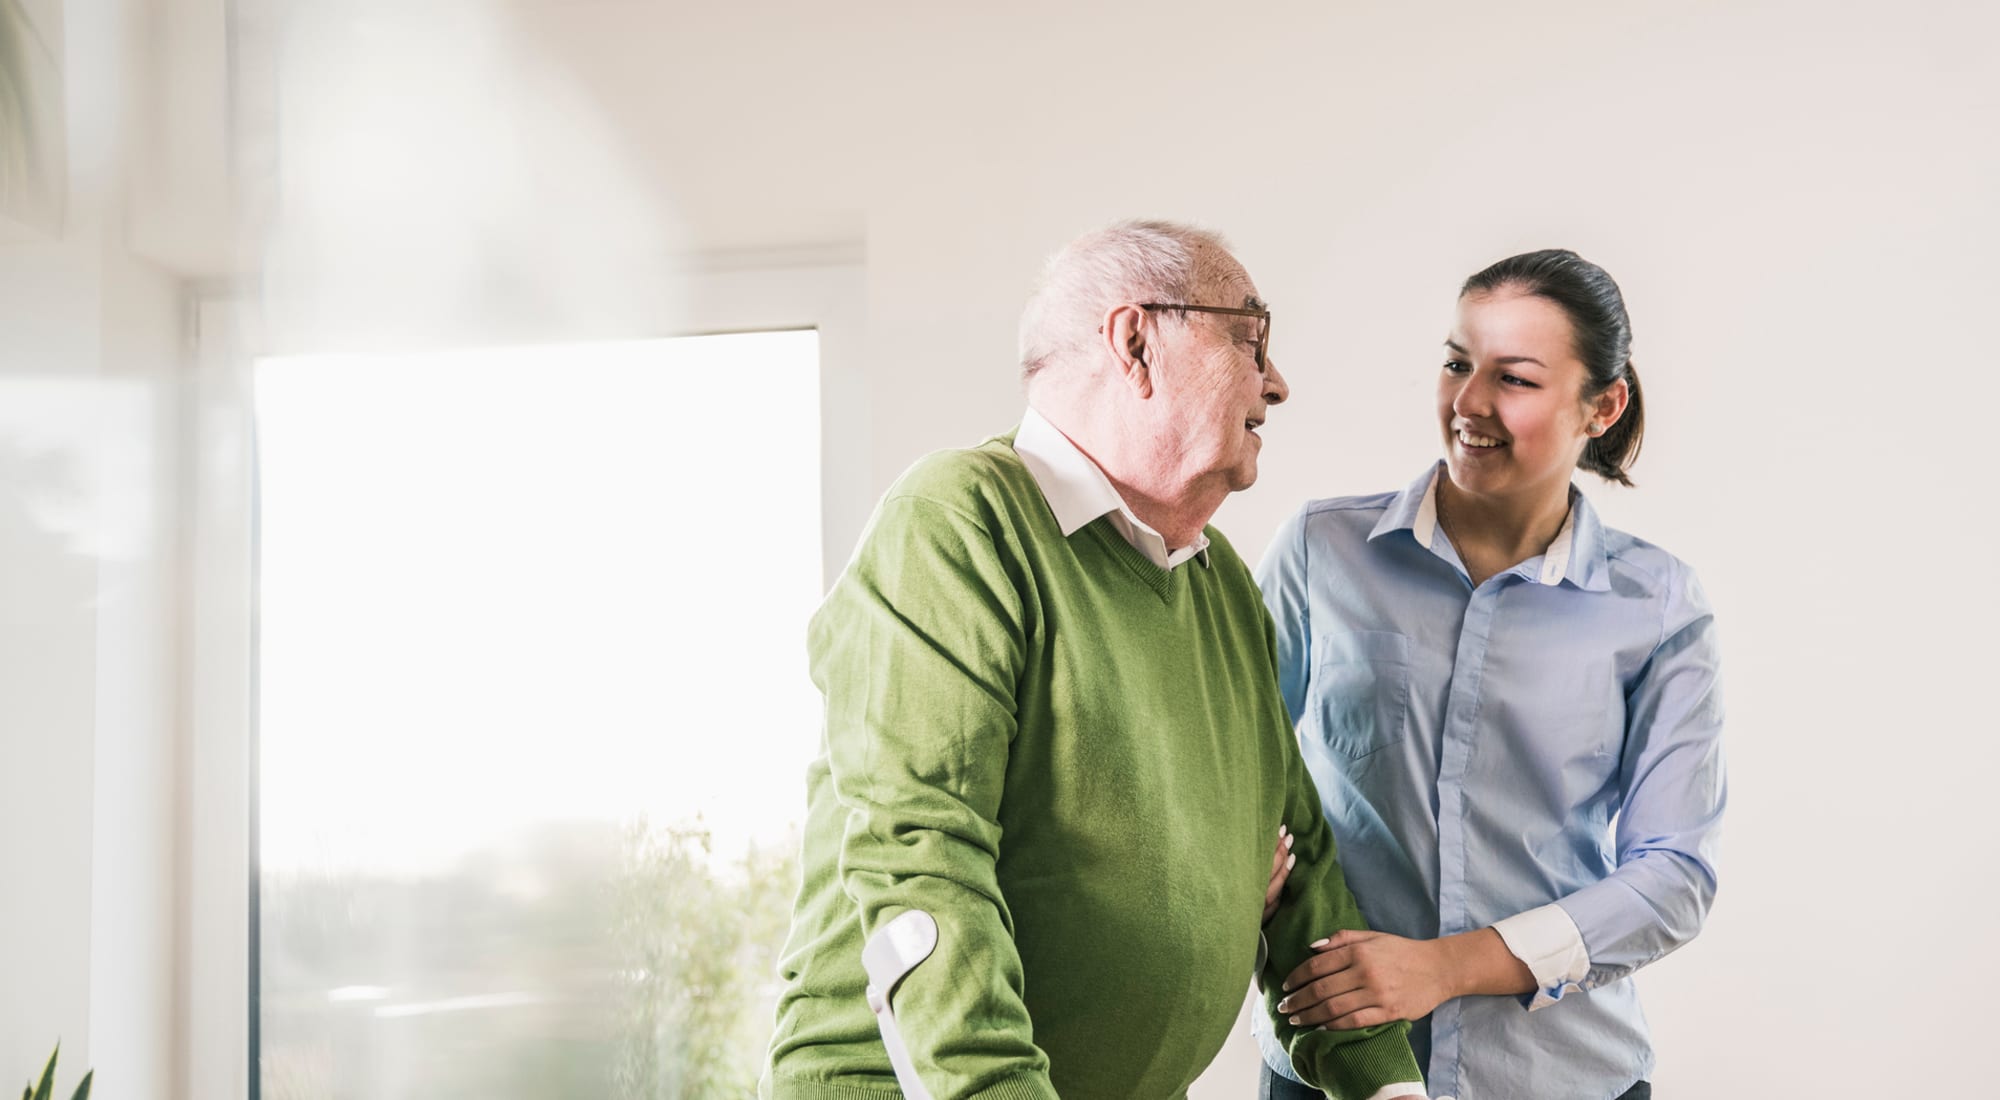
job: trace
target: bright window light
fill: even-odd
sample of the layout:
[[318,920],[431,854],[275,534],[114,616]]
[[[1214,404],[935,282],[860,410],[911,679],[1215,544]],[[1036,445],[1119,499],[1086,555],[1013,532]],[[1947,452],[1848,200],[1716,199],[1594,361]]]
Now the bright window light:
[[[705,1073],[729,1096],[744,1068],[704,1062],[754,1051],[768,1032],[775,952],[790,898],[806,765],[818,745],[819,705],[805,666],[805,625],[821,594],[817,335],[809,331],[394,356],[313,356],[257,364],[260,595],[258,704],[263,1096],[697,1095]],[[695,927],[682,909],[696,900],[750,908],[723,928]],[[722,1049],[689,1052],[662,1030],[705,1021]],[[687,960],[705,952],[733,989]]]

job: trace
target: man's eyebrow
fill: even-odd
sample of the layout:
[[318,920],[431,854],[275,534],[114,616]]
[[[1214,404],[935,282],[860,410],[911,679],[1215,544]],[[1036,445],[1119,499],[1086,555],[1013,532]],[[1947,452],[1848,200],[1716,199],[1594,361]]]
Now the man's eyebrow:
[[[1504,356],[1495,358],[1493,362],[1498,365],[1514,365],[1524,363],[1529,363],[1547,369],[1546,364],[1536,358],[1525,356]],[[1459,355],[1468,355],[1467,350],[1448,337],[1444,342],[1444,346]]]
[[1243,300],[1245,309],[1268,311],[1269,304],[1254,295],[1246,295]]

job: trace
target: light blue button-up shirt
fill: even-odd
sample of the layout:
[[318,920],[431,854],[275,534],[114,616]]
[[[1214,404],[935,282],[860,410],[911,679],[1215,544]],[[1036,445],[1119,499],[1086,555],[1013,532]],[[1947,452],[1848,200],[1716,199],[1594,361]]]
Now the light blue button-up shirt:
[[[1525,997],[1464,997],[1444,1003],[1410,1035],[1433,1095],[1472,1100],[1615,1097],[1652,1071],[1652,1053],[1631,974],[1695,936],[1715,895],[1717,830],[1726,801],[1717,651],[1712,611],[1691,569],[1658,547],[1602,526],[1586,499],[1572,488],[1570,517],[1548,551],[1475,586],[1435,518],[1434,489],[1441,463],[1400,492],[1311,502],[1281,528],[1257,574],[1276,624],[1281,685],[1352,889],[1372,928],[1424,940],[1486,927],[1554,904],[1580,934],[1588,964]],[[1263,1025],[1258,1035],[1267,1063],[1289,1075],[1289,1067]]]

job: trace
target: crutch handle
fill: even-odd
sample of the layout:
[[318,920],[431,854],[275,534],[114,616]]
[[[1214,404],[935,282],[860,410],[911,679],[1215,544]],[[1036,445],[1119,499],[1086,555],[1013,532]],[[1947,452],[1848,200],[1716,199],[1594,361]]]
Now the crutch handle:
[[920,910],[908,910],[895,917],[869,938],[861,955],[869,982],[866,992],[868,1005],[876,1017],[890,1061],[906,1100],[933,1100],[918,1077],[899,1032],[891,1005],[891,997],[898,984],[907,974],[931,955],[937,945],[938,933],[936,922],[928,913]]

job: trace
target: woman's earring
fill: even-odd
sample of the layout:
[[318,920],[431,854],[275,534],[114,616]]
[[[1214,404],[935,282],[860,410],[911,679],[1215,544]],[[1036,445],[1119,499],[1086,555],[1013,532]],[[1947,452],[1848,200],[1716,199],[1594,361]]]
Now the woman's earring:
[[1589,434],[1593,436],[1600,436],[1605,429],[1603,425],[1599,424],[1592,424],[1588,430]]

